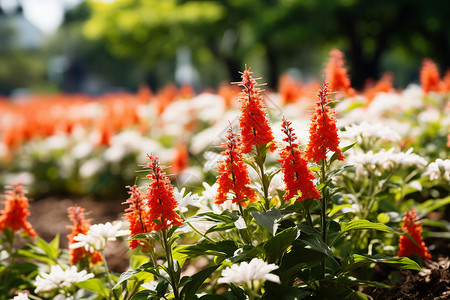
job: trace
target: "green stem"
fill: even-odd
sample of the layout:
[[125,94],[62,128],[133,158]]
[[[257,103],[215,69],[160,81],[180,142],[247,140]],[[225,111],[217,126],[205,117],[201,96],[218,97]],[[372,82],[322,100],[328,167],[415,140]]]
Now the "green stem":
[[185,223],[195,232],[210,242],[213,242],[213,240],[204,234],[199,231],[188,221],[187,220],[181,211],[180,210],[180,214],[182,218],[183,218]]
[[111,290],[110,291],[113,295],[116,300],[118,300],[118,299],[113,289],[114,285],[111,279],[111,278],[108,265],[103,250],[101,250],[100,252],[99,250],[102,259],[105,270]]
[[178,283],[176,279],[175,274],[174,263],[171,250],[171,245],[169,245],[168,241],[167,230],[164,228],[161,229],[163,247],[165,251],[168,265],[168,270],[172,288],[173,290],[174,295],[174,299],[179,299]]
[[262,184],[264,196],[265,210],[269,210],[270,206],[270,203],[268,195],[268,189],[269,189],[267,177],[264,171],[264,167],[265,155],[262,158],[261,155],[260,146],[256,146],[256,162],[259,168],[260,177]]
[[[324,186],[322,189],[322,198],[321,205],[322,203],[321,219],[322,235],[322,239],[325,244],[327,244],[327,218],[326,211],[327,207],[328,195],[326,187]],[[322,160],[321,163],[321,184],[325,184],[326,180],[326,160]],[[324,258],[322,262],[322,271],[321,278],[323,279],[325,276],[326,263],[326,259]]]

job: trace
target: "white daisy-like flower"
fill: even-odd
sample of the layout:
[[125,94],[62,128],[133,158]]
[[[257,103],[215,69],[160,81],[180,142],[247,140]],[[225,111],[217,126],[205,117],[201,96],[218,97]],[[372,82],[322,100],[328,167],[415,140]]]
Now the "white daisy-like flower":
[[185,188],[183,187],[180,192],[176,186],[173,191],[174,196],[178,203],[178,206],[181,213],[188,211],[187,205],[188,206],[198,206],[198,201],[199,197],[197,194],[193,194],[189,191],[186,195],[185,192]]
[[434,162],[430,163],[427,167],[426,171],[423,173],[423,177],[425,177],[429,176],[430,180],[432,181],[439,180],[443,180],[450,181],[450,159],[443,160],[439,158]]
[[130,231],[121,229],[124,227],[123,222],[119,221],[114,224],[108,222],[104,224],[96,224],[91,226],[86,234],[81,233],[74,237],[74,240],[78,242],[70,245],[70,249],[72,249],[84,247],[88,252],[101,251],[106,247],[107,241],[114,241],[117,237],[130,235]]
[[250,284],[254,280],[266,280],[278,283],[280,283],[279,276],[269,273],[278,268],[278,266],[274,264],[269,264],[262,260],[258,258],[254,258],[249,262],[242,262],[240,265],[234,264],[232,266],[228,267],[222,271],[222,277],[217,281],[220,283],[226,283],[241,284],[245,283]]
[[19,294],[12,299],[13,300],[29,300],[28,295],[27,293],[17,293]]
[[76,266],[72,266],[64,271],[60,265],[56,265],[51,267],[50,273],[40,273],[36,278],[34,283],[36,287],[35,292],[39,294],[47,295],[53,292],[62,290],[63,291],[71,288],[75,284],[89,279],[94,277],[95,274],[89,273],[85,270],[78,272]]

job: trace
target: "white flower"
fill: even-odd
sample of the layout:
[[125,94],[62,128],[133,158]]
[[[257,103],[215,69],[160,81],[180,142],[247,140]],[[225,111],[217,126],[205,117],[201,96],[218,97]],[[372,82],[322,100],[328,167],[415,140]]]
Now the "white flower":
[[12,299],[13,300],[28,300],[29,298],[28,299],[28,294],[26,293],[17,293],[19,294]]
[[89,273],[85,270],[78,272],[76,266],[72,266],[64,271],[61,266],[57,265],[51,267],[50,273],[40,273],[36,278],[34,285],[36,286],[35,293],[47,293],[67,289],[71,288],[75,284],[89,279],[94,277],[95,274]]
[[356,167],[356,174],[360,176],[365,175],[367,171],[374,172],[378,177],[385,171],[401,167],[405,168],[415,166],[420,169],[424,167],[427,163],[427,161],[419,155],[412,153],[413,149],[411,148],[405,152],[395,152],[394,148],[387,150],[383,149],[376,153],[370,151],[365,153],[361,152],[356,152],[350,155],[347,160],[347,163]]
[[388,141],[396,142],[401,139],[400,135],[389,127],[384,125],[381,123],[373,123],[363,122],[360,124],[353,124],[345,127],[345,131],[341,132],[340,137],[348,139],[352,141],[356,140],[360,144],[366,140],[371,138],[376,140],[378,139]]
[[234,225],[235,225],[237,229],[243,229],[247,228],[247,226],[245,222],[245,221],[241,215],[234,223]]
[[234,264],[230,267],[228,267],[222,271],[222,277],[217,281],[220,283],[230,283],[239,284],[246,283],[250,284],[251,280],[266,280],[278,283],[280,282],[279,276],[269,273],[279,267],[274,264],[269,264],[258,258],[254,258],[248,263],[243,261],[240,265]]
[[86,251],[92,252],[97,251],[102,251],[106,246],[107,241],[114,241],[117,237],[129,235],[131,231],[127,230],[122,230],[123,226],[123,223],[119,221],[114,224],[108,222],[104,224],[96,224],[91,226],[86,234],[81,233],[74,237],[74,240],[78,242],[70,245],[70,249],[85,247]]
[[450,159],[443,160],[439,158],[436,161],[429,164],[426,171],[423,173],[423,177],[429,176],[430,180],[433,181],[438,180],[442,180],[450,181]]
[[105,163],[101,159],[95,158],[93,158],[86,161],[86,162],[82,164],[79,170],[80,177],[84,178],[88,178],[102,171],[105,167]]
[[197,194],[191,194],[191,192],[190,192],[185,195],[185,188],[183,187],[180,192],[176,186],[173,191],[174,191],[174,196],[178,203],[178,206],[181,213],[188,211],[187,205],[188,206],[197,206],[199,197]]

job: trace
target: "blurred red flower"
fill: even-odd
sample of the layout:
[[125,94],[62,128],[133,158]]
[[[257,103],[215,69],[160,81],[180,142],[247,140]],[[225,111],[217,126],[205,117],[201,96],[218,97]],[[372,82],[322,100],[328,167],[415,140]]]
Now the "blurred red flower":
[[427,247],[423,241],[421,233],[422,231],[422,226],[416,221],[417,217],[416,210],[414,209],[410,211],[406,211],[403,219],[404,225],[400,228],[404,231],[410,234],[417,244],[417,246],[409,237],[402,235],[399,239],[399,250],[397,256],[401,257],[405,256],[410,257],[414,255],[418,255],[426,259],[430,259],[431,255],[428,251]]
[[31,224],[27,221],[27,217],[31,214],[28,208],[29,204],[29,201],[24,192],[23,187],[21,183],[14,183],[12,189],[7,192],[5,196],[6,201],[4,209],[0,211],[0,231],[2,231],[6,228],[9,228],[16,232],[22,229],[31,237],[35,237],[36,233]]
[[330,52],[330,59],[325,70],[326,79],[330,84],[330,88],[335,91],[341,91],[345,92],[347,96],[352,96],[356,93],[351,87],[350,79],[347,73],[347,69],[345,67],[344,54],[340,50],[336,49],[332,49]]
[[440,78],[439,71],[437,66],[431,59],[427,58],[423,60],[422,67],[420,71],[420,83],[423,90],[425,94],[431,91],[437,91],[439,90],[440,82]]
[[67,235],[69,248],[69,261],[71,265],[75,264],[79,261],[84,257],[88,257],[91,263],[95,264],[102,261],[101,254],[97,251],[93,252],[89,252],[83,247],[72,249],[70,249],[70,245],[77,242],[73,238],[81,233],[86,235],[91,225],[89,221],[90,220],[86,220],[84,215],[85,209],[75,204],[75,205],[67,208],[68,215],[70,220],[73,224],[66,227],[67,229],[71,230],[71,233]]

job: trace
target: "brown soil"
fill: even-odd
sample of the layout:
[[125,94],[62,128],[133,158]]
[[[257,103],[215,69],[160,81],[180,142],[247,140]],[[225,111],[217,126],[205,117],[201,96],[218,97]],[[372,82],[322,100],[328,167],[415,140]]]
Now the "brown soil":
[[[40,237],[49,242],[59,233],[60,239],[60,248],[67,248],[68,242],[66,235],[71,232],[65,227],[71,224],[68,217],[67,208],[76,204],[84,208],[86,212],[86,217],[90,220],[92,224],[111,222],[122,218],[125,206],[121,205],[121,201],[96,201],[89,198],[76,198],[78,199],[50,197],[29,202],[31,215],[27,218]],[[114,241],[109,243],[105,250],[105,254],[110,268],[114,271],[119,273],[126,270],[128,266],[127,247],[124,242]]]

